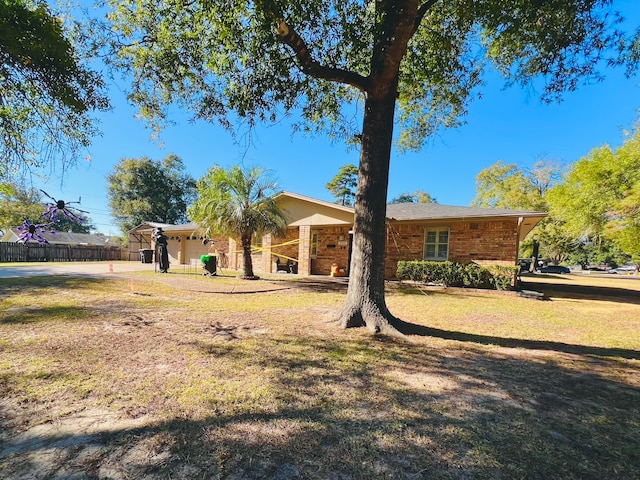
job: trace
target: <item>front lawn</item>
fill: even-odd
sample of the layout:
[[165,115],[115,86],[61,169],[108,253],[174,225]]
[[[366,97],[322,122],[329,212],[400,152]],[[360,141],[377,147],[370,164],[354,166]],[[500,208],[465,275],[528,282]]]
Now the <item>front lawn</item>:
[[[100,278],[48,277],[0,280],[0,478],[275,479],[634,479],[640,476],[640,302],[611,297],[587,297],[560,288],[557,298],[539,276],[550,302],[521,298],[513,293],[416,288],[409,285],[390,285],[387,300],[393,313],[423,328],[407,342],[371,335],[364,329],[340,330],[330,322],[344,298],[344,288],[324,288],[316,282],[291,282],[292,276],[250,282],[265,291],[241,292],[235,278],[171,274]],[[638,291],[640,281],[629,281],[616,289]]]

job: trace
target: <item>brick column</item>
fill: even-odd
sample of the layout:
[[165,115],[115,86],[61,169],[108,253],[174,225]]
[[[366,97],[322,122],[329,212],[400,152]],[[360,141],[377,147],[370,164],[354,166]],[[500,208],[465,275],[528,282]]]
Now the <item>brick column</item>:
[[229,245],[228,264],[228,268],[232,270],[238,270],[237,254],[236,252],[237,248],[237,244],[234,238],[229,237]]
[[310,255],[311,235],[311,225],[299,226],[299,236],[298,259],[298,274],[307,276],[311,274],[311,259]]
[[272,234],[267,234],[262,237],[262,272],[268,273],[272,273],[272,266],[273,262],[271,261],[272,255],[271,256]]

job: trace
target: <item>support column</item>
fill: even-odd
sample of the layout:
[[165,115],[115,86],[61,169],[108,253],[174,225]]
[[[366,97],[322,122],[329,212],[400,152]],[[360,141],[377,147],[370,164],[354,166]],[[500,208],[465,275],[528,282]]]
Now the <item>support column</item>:
[[[515,254],[515,265],[519,267],[520,266],[519,257],[519,251],[521,232],[521,227],[524,220],[523,216],[518,218],[518,219],[515,237],[516,237]],[[512,279],[512,287],[518,287],[518,280],[520,276],[518,271],[514,275]]]
[[179,246],[179,253],[178,251],[179,256],[178,260],[179,260],[178,264],[184,264],[188,263],[188,262],[185,256],[186,242],[186,237],[184,234],[180,234],[177,238],[178,238]]
[[272,256],[271,252],[272,238],[272,234],[267,234],[262,237],[262,271],[266,273],[272,273],[273,267]]
[[237,247],[237,243],[234,238],[229,237],[229,245],[228,264],[228,268],[232,270],[238,270],[238,265],[237,258],[238,260]]
[[311,225],[299,226],[299,239],[298,262],[298,274],[301,275],[307,276],[311,274],[311,253],[310,249],[311,243]]

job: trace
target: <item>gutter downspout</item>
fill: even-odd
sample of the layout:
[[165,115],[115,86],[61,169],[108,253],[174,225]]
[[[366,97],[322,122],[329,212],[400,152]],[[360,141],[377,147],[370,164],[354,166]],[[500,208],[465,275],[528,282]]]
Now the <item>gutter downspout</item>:
[[519,259],[519,249],[521,230],[521,225],[522,225],[524,221],[524,216],[523,218],[522,216],[518,218],[518,223],[516,233],[516,249],[515,260],[515,264],[520,264],[518,263]]
[[[516,234],[516,244],[515,261],[515,265],[519,267],[519,248],[521,232],[521,227],[524,221],[524,217],[520,216],[518,219]],[[518,267],[518,271],[515,274],[513,280],[513,287],[520,288],[519,278],[520,276],[520,271]]]

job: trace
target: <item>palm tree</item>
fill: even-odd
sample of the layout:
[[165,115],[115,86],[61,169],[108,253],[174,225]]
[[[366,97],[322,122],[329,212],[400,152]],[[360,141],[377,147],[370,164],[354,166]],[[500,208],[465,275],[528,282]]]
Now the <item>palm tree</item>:
[[217,165],[210,169],[197,183],[198,198],[189,209],[189,216],[193,222],[198,223],[206,234],[214,233],[228,235],[240,239],[243,253],[243,279],[257,279],[253,272],[251,250],[253,236],[269,233],[282,235],[287,224],[284,214],[277,206],[273,197],[277,189],[277,183],[267,171],[259,167],[243,168],[236,166],[225,169]]

